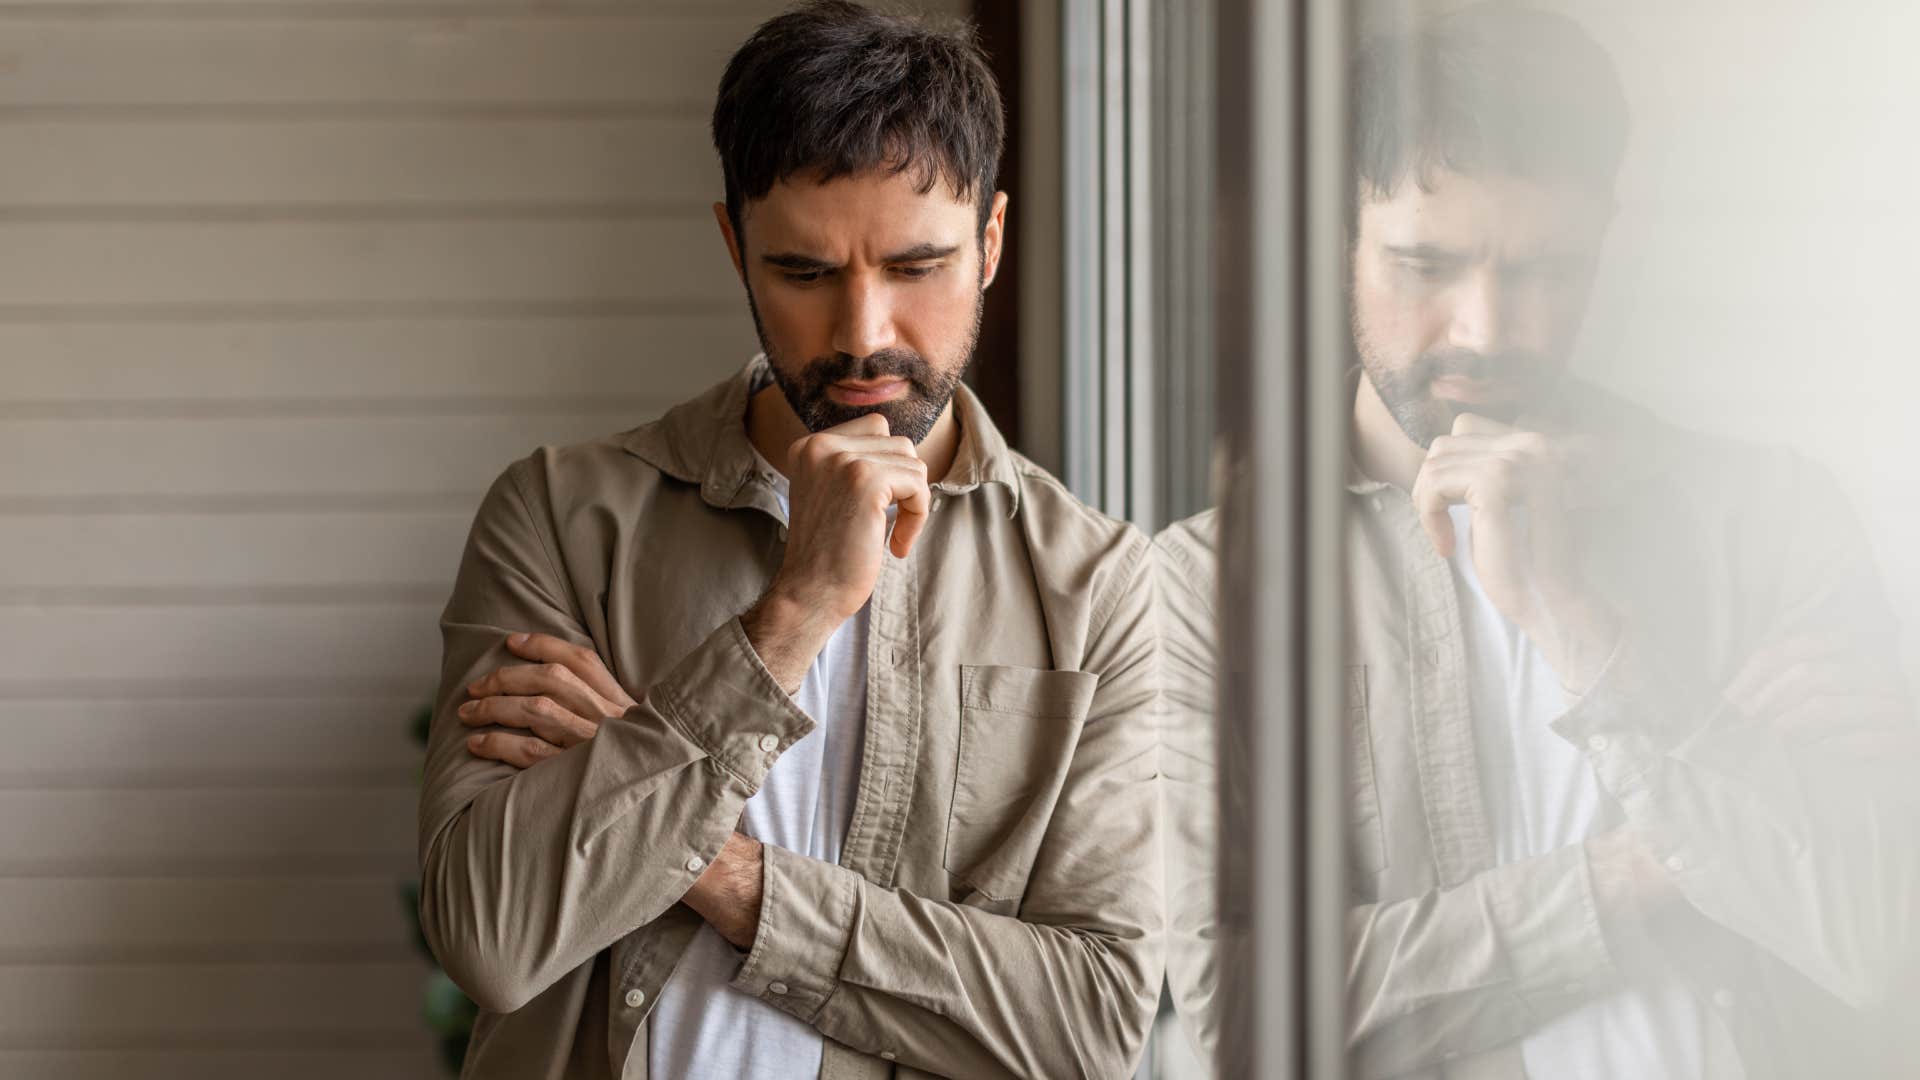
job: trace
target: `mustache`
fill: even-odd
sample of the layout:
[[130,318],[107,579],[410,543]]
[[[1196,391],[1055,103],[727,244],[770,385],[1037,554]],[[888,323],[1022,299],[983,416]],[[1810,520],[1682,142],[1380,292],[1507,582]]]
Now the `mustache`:
[[811,387],[822,387],[841,381],[869,381],[887,378],[903,378],[918,388],[930,382],[931,367],[924,357],[911,349],[882,349],[863,358],[841,353],[819,358],[809,363],[805,371],[805,380]]
[[1441,377],[1454,376],[1481,381],[1493,381],[1522,384],[1536,381],[1553,366],[1545,358],[1532,352],[1510,351],[1490,354],[1463,349],[1443,349],[1424,353],[1416,360],[1413,373],[1418,382],[1424,383]]

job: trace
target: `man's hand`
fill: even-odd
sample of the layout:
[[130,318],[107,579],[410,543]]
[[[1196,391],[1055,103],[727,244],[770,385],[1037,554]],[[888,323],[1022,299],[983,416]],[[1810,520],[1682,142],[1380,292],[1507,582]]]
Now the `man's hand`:
[[1625,826],[1587,838],[1584,844],[1601,931],[1620,966],[1631,972],[1642,973],[1661,970],[1676,943],[1698,928],[1701,919],[1643,843]]
[[1566,509],[1578,494],[1565,446],[1539,433],[1518,430],[1472,413],[1458,416],[1450,435],[1434,439],[1410,494],[1430,540],[1442,556],[1451,558],[1456,543],[1449,507],[1465,503],[1472,511],[1472,560],[1480,583],[1495,606],[1533,641],[1570,691],[1582,692],[1589,688],[1612,651],[1619,634],[1618,616],[1584,589]]
[[535,663],[508,665],[472,682],[467,688],[471,699],[457,710],[462,723],[472,727],[504,726],[524,730],[478,732],[468,737],[468,747],[474,755],[525,768],[594,736],[602,719],[622,714],[636,703],[610,674],[594,650],[541,633],[515,633],[505,640],[510,652]]
[[[885,417],[870,414],[797,440],[789,449],[790,510],[786,556],[765,597],[743,617],[743,624],[759,656],[783,687],[793,692],[831,634],[868,601],[887,552],[904,559],[925,525],[931,502],[926,467],[909,438],[890,436]],[[889,534],[888,508],[899,506]]]
[[750,950],[757,934],[762,900],[762,846],[759,841],[740,833],[733,833],[714,860],[685,895],[682,900],[737,949]]

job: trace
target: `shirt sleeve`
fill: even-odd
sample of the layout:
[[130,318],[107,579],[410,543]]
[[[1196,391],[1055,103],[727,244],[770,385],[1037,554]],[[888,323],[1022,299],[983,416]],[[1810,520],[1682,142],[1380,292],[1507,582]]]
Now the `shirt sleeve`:
[[1490,868],[1453,887],[1397,901],[1356,906],[1348,911],[1347,932],[1351,947],[1348,981],[1349,1035],[1356,1076],[1389,1077],[1494,1049],[1542,1026],[1547,1020],[1618,986],[1619,973],[1602,935],[1583,846],[1571,845],[1546,854]]
[[466,747],[467,729],[455,713],[471,681],[499,667],[523,662],[503,647],[509,632],[541,632],[592,646],[560,572],[537,455],[512,467],[493,484],[476,515],[451,598],[441,619],[445,658],[430,731],[420,806],[421,924],[429,946],[455,983],[489,1011],[510,1012],[679,900],[731,835],[746,800],[758,789],[774,756],[760,750],[759,739],[771,733],[781,753],[813,727],[760,662],[737,619],[727,621],[645,693],[625,715],[604,720],[596,736],[524,770],[473,756]]
[[1144,539],[1139,539],[1107,591],[1111,615],[1097,622],[1084,666],[1099,676],[1074,755],[1016,914],[1001,914],[872,883],[851,870],[768,846],[765,855],[760,929],[733,987],[782,1008],[841,1044],[943,1076],[1104,1077],[1130,1076],[1150,1023],[1161,980],[1158,818],[1150,681],[1156,639],[1145,578]]
[[1845,691],[1815,700],[1813,716],[1746,715],[1703,673],[1676,670],[1630,631],[1590,691],[1554,724],[1557,732],[1583,750],[1599,779],[1675,885],[1699,913],[1785,962],[1849,1006],[1867,1009],[1881,1003],[1913,938],[1916,890],[1920,883],[1920,802],[1913,779],[1920,762],[1920,742],[1903,679],[1885,644],[1897,638],[1867,543],[1835,483],[1807,463],[1791,458],[1774,471],[1785,494],[1768,511],[1791,507],[1793,522],[1777,562],[1745,591],[1772,600],[1753,614],[1751,655],[1789,641],[1815,641],[1838,647]]
[[[1619,977],[1602,935],[1584,848],[1576,844],[1527,860],[1488,869],[1450,888],[1398,900],[1353,906],[1346,913],[1348,1033],[1355,1076],[1394,1076],[1474,1055],[1511,1042],[1561,1012],[1606,991]],[[1219,730],[1214,721],[1217,676],[1215,518],[1206,515],[1166,529],[1155,541],[1158,590],[1163,608],[1163,785],[1167,811],[1168,986],[1184,1028],[1204,1059],[1214,1058],[1227,1005],[1219,994],[1227,950],[1245,945],[1219,908]]]

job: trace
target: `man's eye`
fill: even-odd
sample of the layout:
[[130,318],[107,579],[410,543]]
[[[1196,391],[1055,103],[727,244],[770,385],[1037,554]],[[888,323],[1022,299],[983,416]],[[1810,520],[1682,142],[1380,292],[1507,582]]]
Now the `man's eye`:
[[928,277],[937,270],[937,266],[903,266],[896,268],[896,273],[910,280],[918,280]]
[[1403,264],[1413,275],[1424,281],[1437,281],[1444,280],[1453,274],[1455,266],[1449,263],[1427,260],[1411,260]]
[[824,275],[824,271],[787,271],[782,274],[788,282],[799,285],[808,285],[818,283]]

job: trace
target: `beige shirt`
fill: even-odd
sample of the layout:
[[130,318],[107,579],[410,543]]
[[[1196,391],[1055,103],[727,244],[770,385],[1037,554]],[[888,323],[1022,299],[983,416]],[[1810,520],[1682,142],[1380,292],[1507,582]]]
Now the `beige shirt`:
[[[1627,613],[1628,635],[1595,686],[1549,726],[1584,755],[1610,804],[1644,841],[1708,929],[1667,960],[1731,1035],[1748,1077],[1894,1076],[1896,981],[1912,947],[1920,888],[1920,741],[1891,652],[1893,628],[1864,539],[1832,480],[1793,455],[1684,433],[1588,387],[1564,434],[1605,440],[1607,465],[1581,493],[1578,526],[1589,534],[1589,581]],[[1348,850],[1350,874],[1348,1017],[1355,1076],[1522,1077],[1518,1040],[1566,1011],[1614,991],[1630,978],[1602,933],[1583,845],[1497,863],[1474,741],[1460,598],[1448,562],[1434,551],[1405,492],[1354,476],[1346,507]],[[1220,958],[1246,938],[1241,898],[1222,915],[1214,897],[1220,751],[1213,721],[1216,520],[1211,512],[1171,527],[1156,540],[1169,685],[1164,768],[1168,809],[1169,980],[1176,1005],[1204,1054],[1220,1044]],[[1758,650],[1802,637],[1840,645],[1853,694],[1797,715],[1742,715],[1720,692]],[[1899,716],[1892,726],[1863,712],[1890,700]]]
[[[759,935],[731,985],[810,1024],[827,1038],[821,1077],[1126,1077],[1143,1044],[1161,979],[1153,618],[1145,537],[1084,507],[1055,480],[1011,451],[964,387],[954,401],[962,442],[911,557],[887,561],[870,601],[866,728],[851,824],[837,865],[766,847]],[[647,1012],[701,921],[678,900],[730,835],[773,760],[813,726],[761,665],[736,619],[767,587],[785,549],[773,489],[756,471],[744,426],[748,400],[770,377],[758,358],[735,377],[641,428],[592,443],[537,451],[502,474],[481,504],[442,623],[446,654],[428,749],[419,820],[422,928],[444,968],[482,1007],[463,1074],[469,1077],[645,1077]],[[515,660],[502,641],[510,631],[543,631],[592,647],[640,704],[586,742],[524,771],[469,755],[455,710],[470,679]]]

